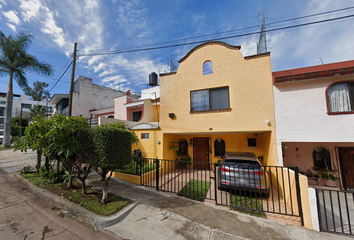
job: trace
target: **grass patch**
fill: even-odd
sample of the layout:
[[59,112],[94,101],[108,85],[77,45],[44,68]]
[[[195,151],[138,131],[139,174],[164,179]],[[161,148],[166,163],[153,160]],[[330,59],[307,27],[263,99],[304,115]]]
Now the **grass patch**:
[[108,199],[107,203],[103,204],[99,203],[102,197],[102,191],[87,186],[87,196],[85,197],[82,196],[81,183],[73,182],[74,187],[70,189],[66,189],[67,184],[61,183],[53,184],[49,184],[47,179],[43,178],[39,176],[34,173],[29,173],[27,174],[23,174],[22,176],[27,179],[36,186],[43,188],[55,194],[71,201],[93,212],[104,216],[108,216],[113,214],[119,211],[123,208],[130,203],[130,201],[111,194],[108,195]]
[[253,209],[257,209],[262,210],[263,208],[261,203],[257,196],[257,194],[251,193],[246,193],[250,196],[245,196],[246,192],[244,195],[239,195],[236,193],[232,193],[231,191],[230,195],[231,199],[230,200],[230,204],[236,207],[232,207],[229,209],[234,210],[243,213],[245,213],[254,216],[263,218],[267,218],[266,217],[265,213],[261,211],[245,209],[237,208],[238,207],[248,208]]
[[[124,173],[126,174],[137,175],[139,176],[140,174],[140,168],[139,164],[137,169],[137,166],[134,164],[129,164],[120,169],[116,169],[115,172]],[[141,175],[142,175],[148,172],[152,171],[156,169],[156,165],[154,164],[145,164],[141,170]]]
[[202,202],[204,202],[205,198],[210,186],[210,182],[202,181],[200,181],[192,179],[186,184],[178,194],[179,195],[184,196],[188,198]]
[[[10,146],[12,147],[6,148],[0,147],[0,150],[11,149],[15,148],[13,147],[15,146]],[[1,145],[1,144],[0,143],[0,145]]]

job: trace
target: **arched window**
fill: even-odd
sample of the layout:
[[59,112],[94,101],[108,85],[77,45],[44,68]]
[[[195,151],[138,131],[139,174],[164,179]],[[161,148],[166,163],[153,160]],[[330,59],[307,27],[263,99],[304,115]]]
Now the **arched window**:
[[188,155],[188,143],[186,139],[181,139],[179,142],[179,151],[180,155]]
[[210,61],[206,61],[203,65],[203,75],[205,75],[212,74],[213,72],[212,66],[212,62]]
[[343,83],[338,83],[330,86],[327,90],[328,106],[328,112],[332,113],[349,112],[354,112],[354,82],[349,82],[345,83],[341,82]]
[[110,115],[108,116],[107,117],[107,118],[114,119],[114,115]]
[[327,168],[330,170],[332,170],[331,162],[331,158],[329,150],[323,147],[316,147],[313,152],[314,168],[317,169],[323,170]]
[[220,139],[216,139],[214,143],[215,152],[215,156],[220,156],[220,157],[224,156],[225,152],[225,141],[223,139],[219,138]]

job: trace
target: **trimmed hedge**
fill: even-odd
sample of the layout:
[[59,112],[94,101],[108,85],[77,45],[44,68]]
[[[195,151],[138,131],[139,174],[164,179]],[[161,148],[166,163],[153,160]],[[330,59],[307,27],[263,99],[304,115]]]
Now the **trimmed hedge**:
[[130,131],[124,129],[96,127],[97,128],[92,128],[93,133],[94,149],[94,156],[93,160],[91,164],[95,167],[99,167],[106,170],[112,171],[125,165],[130,163],[131,159],[131,154],[132,150],[131,143],[131,139],[132,137]]

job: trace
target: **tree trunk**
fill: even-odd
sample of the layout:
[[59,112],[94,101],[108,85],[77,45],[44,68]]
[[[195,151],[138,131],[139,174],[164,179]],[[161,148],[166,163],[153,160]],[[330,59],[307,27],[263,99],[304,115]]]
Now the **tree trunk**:
[[39,173],[39,169],[41,165],[41,161],[42,151],[40,148],[38,151],[37,149],[37,158],[36,171],[37,176]]
[[82,181],[81,179],[82,185],[82,195],[85,196],[87,195],[86,186],[85,179],[83,179]]
[[45,165],[46,171],[50,172],[49,171],[49,158],[47,157],[45,157]]
[[105,203],[107,202],[108,192],[108,181],[106,180],[104,181],[103,182],[103,193],[101,203]]
[[13,88],[12,84],[13,80],[13,72],[10,72],[9,76],[10,75],[8,87],[6,98],[5,109],[4,129],[2,148],[7,148],[11,147],[11,131],[10,133],[11,127],[12,110],[13,102]]
[[69,163],[67,169],[67,170],[69,173],[70,174],[68,182],[67,189],[69,189],[73,187],[73,177],[72,173],[73,171],[73,167],[71,163]]
[[57,158],[57,164],[56,168],[57,174],[59,172],[60,168],[60,162]]

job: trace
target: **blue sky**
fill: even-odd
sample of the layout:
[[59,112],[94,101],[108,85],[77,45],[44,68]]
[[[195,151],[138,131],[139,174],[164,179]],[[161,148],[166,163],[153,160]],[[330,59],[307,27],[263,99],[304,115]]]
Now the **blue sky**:
[[[56,72],[54,78],[46,78],[30,73],[26,74],[30,87],[35,80],[44,81],[50,84],[50,90],[66,67],[74,46],[74,42],[78,42],[78,54],[95,53],[132,48],[203,35],[235,30],[248,27],[252,28],[188,40],[156,45],[158,46],[203,40],[259,31],[257,15],[266,9],[266,17],[267,29],[276,28],[313,21],[354,14],[354,9],[276,24],[268,23],[354,6],[354,1],[336,0],[261,1],[251,0],[246,1],[226,0],[220,1],[202,0],[176,0],[172,1],[160,0],[109,0],[63,0],[59,1],[49,0],[0,0],[0,29],[6,35],[15,35],[19,32],[32,33],[35,37],[29,51],[40,59],[54,66]],[[324,63],[352,60],[354,55],[354,33],[352,29],[354,25],[354,17],[346,19],[286,30],[267,33],[267,41],[268,49],[271,53],[272,70],[275,71],[321,64],[320,57]],[[197,44],[156,50],[79,58],[75,76],[81,75],[92,78],[94,83],[124,91],[130,90],[137,93],[146,88],[149,72],[163,72],[168,70],[169,55],[172,54],[173,63],[178,67],[178,60]],[[256,54],[256,44],[260,35],[256,35],[226,39],[227,43],[241,46],[241,51],[244,56]],[[69,93],[70,85],[71,67],[51,93]],[[8,76],[0,77],[0,92],[7,92]],[[24,94],[15,83],[13,93]]]

